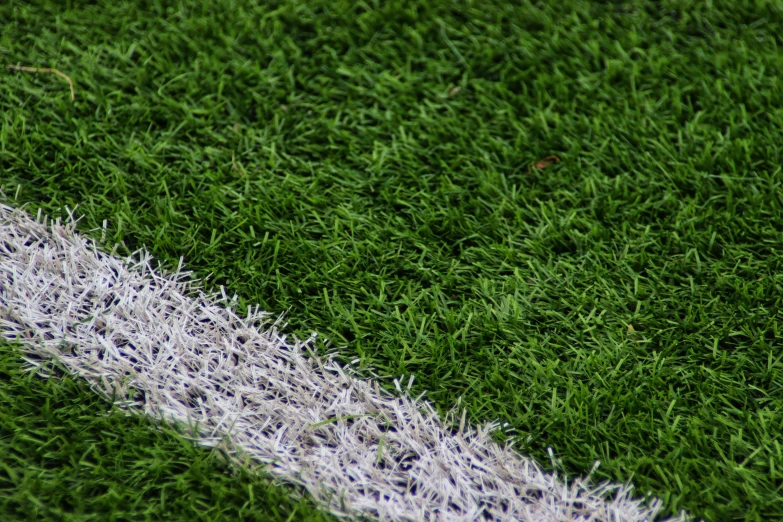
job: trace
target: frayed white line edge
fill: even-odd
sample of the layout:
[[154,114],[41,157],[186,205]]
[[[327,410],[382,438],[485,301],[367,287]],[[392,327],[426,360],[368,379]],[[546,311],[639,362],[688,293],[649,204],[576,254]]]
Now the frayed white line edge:
[[207,295],[185,277],[188,273],[164,274],[153,268],[150,255],[143,251],[125,260],[101,251],[93,241],[76,233],[73,217],[66,223],[35,219],[22,210],[0,204],[0,336],[21,344],[33,366],[53,358],[105,397],[126,398],[120,405],[158,419],[198,428],[189,432],[204,446],[221,445],[231,456],[247,455],[278,479],[301,486],[320,504],[334,514],[352,517],[367,516],[383,520],[519,520],[539,522],[588,521],[624,522],[651,521],[660,510],[660,500],[634,500],[631,485],[591,484],[587,478],[566,483],[554,473],[544,472],[537,463],[493,442],[488,435],[497,425],[465,428],[464,416],[456,433],[445,426],[429,403],[408,397],[396,381],[400,397],[387,395],[375,382],[358,378],[355,373],[310,351],[308,342],[285,339],[267,313],[252,309],[244,319],[236,315],[226,295]]

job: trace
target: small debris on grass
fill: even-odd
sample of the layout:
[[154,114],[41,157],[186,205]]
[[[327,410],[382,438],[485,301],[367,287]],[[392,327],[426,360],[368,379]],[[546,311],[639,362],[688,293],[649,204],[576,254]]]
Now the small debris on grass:
[[26,66],[7,65],[7,68],[11,70],[41,74],[54,74],[66,80],[69,84],[70,90],[71,102],[75,101],[75,92],[73,80],[66,74],[54,68],[38,68]]
[[554,163],[560,162],[560,158],[557,156],[551,155],[546,157],[534,164],[534,168],[542,169]]
[[541,169],[545,168],[553,163],[556,163],[561,161],[559,157],[554,155],[551,155],[544,158],[533,164],[532,168],[529,168],[525,175],[528,176],[531,174],[533,168],[537,169]]
[[449,90],[448,94],[449,96],[453,96],[457,94],[461,91],[461,87],[457,86]]

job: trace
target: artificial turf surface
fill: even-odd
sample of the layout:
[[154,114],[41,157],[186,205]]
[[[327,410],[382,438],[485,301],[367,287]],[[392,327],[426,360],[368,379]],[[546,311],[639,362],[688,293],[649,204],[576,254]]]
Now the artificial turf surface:
[[207,521],[233,520],[254,521],[332,521],[305,499],[292,500],[290,492],[245,468],[229,467],[219,453],[200,448],[184,437],[176,427],[160,425],[152,429],[147,419],[109,408],[104,399],[91,392],[85,383],[63,375],[55,365],[45,368],[57,378],[45,379],[24,370],[21,353],[5,342],[0,347],[0,481],[0,518],[4,521],[67,521],[172,520]]
[[[108,221],[107,245],[126,253],[143,245],[170,268],[184,255],[186,267],[271,312],[287,312],[290,332],[323,334],[345,360],[358,359],[382,379],[416,374],[416,385],[444,412],[461,398],[474,422],[502,419],[522,451],[567,474],[586,474],[599,459],[595,478],[626,481],[663,499],[669,515],[682,509],[710,521],[783,519],[783,352],[781,346],[783,85],[783,3],[779,1],[481,2],[232,2],[116,1],[105,7],[37,0],[0,5],[0,57],[9,64],[59,68],[75,80],[76,100],[71,102],[66,82],[53,75],[6,71],[1,82],[0,181],[11,202],[61,216],[63,206],[77,206],[85,232]],[[35,456],[54,439],[71,455],[58,431],[98,403],[75,384],[43,383],[4,369],[3,393],[17,398],[0,401],[0,460],[21,436]],[[12,474],[0,465],[0,505],[54,505],[69,495],[88,507],[95,492],[77,462],[62,458],[62,466],[38,477],[35,501],[8,488]],[[110,420],[99,433],[129,430],[145,459],[169,453],[176,462],[210,460],[165,434],[143,434],[140,420]],[[143,480],[134,459],[114,458],[116,434],[96,438],[95,465]],[[197,473],[191,505],[210,497],[207,471]],[[538,170],[532,164],[551,154],[562,160]],[[29,405],[24,422],[14,423],[17,402]],[[66,416],[41,407],[56,398]],[[162,514],[171,504],[145,497]],[[216,467],[215,487],[231,488]],[[174,481],[182,464],[160,474]]]

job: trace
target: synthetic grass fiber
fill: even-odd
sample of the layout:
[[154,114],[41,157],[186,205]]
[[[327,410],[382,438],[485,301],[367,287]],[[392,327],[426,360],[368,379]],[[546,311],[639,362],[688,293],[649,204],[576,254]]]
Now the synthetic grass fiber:
[[562,481],[556,473],[546,473],[534,462],[491,440],[492,426],[469,427],[462,412],[457,430],[442,422],[430,404],[409,396],[395,380],[398,397],[383,392],[377,381],[356,379],[354,370],[312,353],[310,341],[288,340],[264,312],[254,308],[244,317],[237,316],[227,295],[205,295],[185,273],[164,274],[153,268],[149,254],[142,251],[126,260],[101,251],[92,241],[74,233],[74,222],[52,222],[40,215],[35,219],[23,211],[0,204],[0,336],[20,343],[33,366],[54,358],[70,373],[85,378],[96,392],[120,406],[158,420],[173,421],[186,430],[195,423],[200,431],[194,436],[202,446],[217,447],[240,463],[261,463],[264,471],[302,488],[323,507],[336,514],[386,521],[451,521],[455,522],[521,520],[540,522],[649,522],[660,511],[661,501],[634,498],[629,485],[591,484],[584,480]]
[[[521,451],[569,474],[585,474],[600,460],[595,478],[626,481],[663,499],[668,515],[683,509],[707,520],[771,520],[783,518],[783,381],[780,343],[783,87],[777,74],[783,66],[783,5],[780,1],[486,2],[214,2],[113,2],[108,8],[48,1],[12,2],[0,5],[0,55],[7,64],[56,68],[74,79],[76,99],[72,103],[67,83],[56,76],[6,70],[1,84],[0,182],[13,205],[28,203],[54,216],[77,204],[86,231],[108,223],[106,242],[125,254],[143,246],[172,270],[183,256],[186,268],[271,313],[287,312],[290,332],[304,337],[317,330],[342,356],[382,379],[416,376],[413,394],[424,392],[445,413],[461,398],[471,422],[504,421]],[[42,505],[74,492],[43,474]],[[539,170],[534,163],[551,154],[562,160]],[[14,385],[21,403],[30,400],[31,388]],[[1,437],[0,456],[12,439]],[[55,424],[39,419],[54,434]]]
[[152,430],[146,418],[130,416],[118,410],[107,411],[105,401],[80,381],[63,374],[61,369],[48,363],[42,370],[58,378],[44,379],[23,369],[22,352],[4,342],[0,347],[0,438],[2,445],[0,464],[0,510],[3,521],[179,520],[216,521],[220,520],[279,521],[297,520],[322,521],[331,520],[306,501],[292,502],[287,491],[242,468],[229,467],[217,453],[197,447],[174,428],[161,424]]

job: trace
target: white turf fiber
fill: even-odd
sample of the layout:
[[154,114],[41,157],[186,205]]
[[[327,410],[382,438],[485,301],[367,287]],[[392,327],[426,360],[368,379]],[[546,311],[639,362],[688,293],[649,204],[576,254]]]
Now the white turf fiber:
[[207,296],[181,272],[167,275],[152,267],[151,257],[143,251],[126,260],[101,251],[94,242],[76,233],[73,224],[34,219],[24,211],[0,205],[0,337],[20,343],[33,366],[53,358],[105,397],[125,397],[122,406],[156,419],[183,423],[201,445],[220,446],[235,458],[248,456],[276,478],[302,487],[330,512],[354,518],[365,516],[381,520],[454,520],[597,521],[616,522],[651,521],[660,509],[660,501],[644,502],[633,498],[630,485],[590,484],[586,479],[566,483],[555,474],[544,472],[537,463],[493,442],[488,436],[493,426],[466,428],[464,414],[458,431],[449,429],[427,402],[410,398],[398,384],[399,396],[387,394],[374,383],[308,351],[308,342],[286,339],[264,313],[256,309],[243,318],[236,315],[226,296]]

